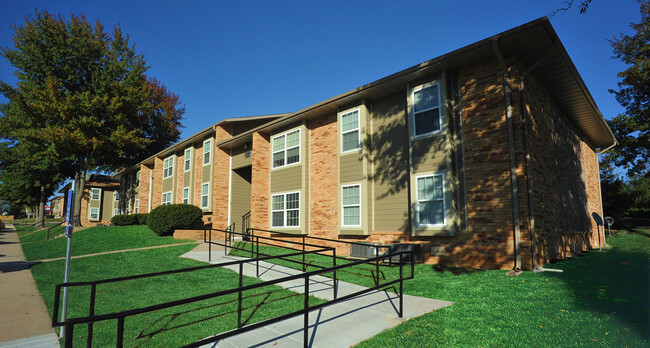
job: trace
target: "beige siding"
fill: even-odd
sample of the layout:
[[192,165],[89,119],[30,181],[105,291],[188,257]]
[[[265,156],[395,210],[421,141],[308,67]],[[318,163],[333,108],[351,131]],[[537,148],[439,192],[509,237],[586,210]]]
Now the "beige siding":
[[172,176],[162,180],[162,193],[169,192],[167,191],[172,191],[172,197],[174,197],[173,191],[174,187],[174,176]]
[[100,220],[110,220],[113,215],[114,203],[114,191],[110,190],[103,190],[102,204],[101,211]]
[[302,187],[302,180],[303,174],[302,169],[303,165],[294,165],[286,168],[276,169],[271,171],[271,193],[278,192],[293,190],[300,190]]
[[373,211],[375,224],[374,231],[410,231],[408,187],[409,173],[409,157],[408,128],[406,114],[406,99],[403,92],[372,103],[372,158],[374,162],[374,172],[372,176],[374,187]]
[[416,173],[420,171],[438,171],[447,169],[447,162],[448,162],[446,150],[446,136],[437,136],[437,137],[414,140],[412,143],[412,164],[414,172]]
[[241,148],[232,150],[232,161],[231,168],[236,169],[252,165],[252,160],[251,153],[250,149],[245,149]]
[[357,182],[363,180],[364,177],[363,172],[363,155],[356,153],[354,154],[349,154],[340,156],[339,163],[339,177],[340,183]]
[[231,202],[230,221],[236,223],[236,230],[240,231],[242,227],[241,222],[242,216],[251,210],[251,185],[250,181],[251,175],[250,169],[247,168],[242,170],[231,171]]

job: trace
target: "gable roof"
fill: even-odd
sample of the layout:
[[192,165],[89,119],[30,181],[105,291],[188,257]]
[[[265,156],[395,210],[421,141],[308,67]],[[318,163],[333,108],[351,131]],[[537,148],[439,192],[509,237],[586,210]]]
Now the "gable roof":
[[546,88],[557,105],[580,129],[595,147],[605,147],[618,143],[552,26],[546,16],[538,19],[477,42],[339,95],[277,119],[221,142],[217,145],[227,148],[237,147],[249,141],[254,132],[265,131],[284,126],[301,120],[338,112],[338,107],[363,99],[375,99],[404,90],[404,86],[414,80],[442,70],[453,70],[479,63],[495,57],[492,43],[496,42],[504,55],[512,55],[522,59],[526,66],[531,66],[544,57],[535,68],[534,74]]

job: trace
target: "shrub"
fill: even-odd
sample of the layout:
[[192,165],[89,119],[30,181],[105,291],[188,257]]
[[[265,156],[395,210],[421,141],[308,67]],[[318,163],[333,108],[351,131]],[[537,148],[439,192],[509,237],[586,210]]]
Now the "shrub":
[[169,205],[163,205],[156,208],[151,211],[147,220],[147,226],[159,236],[170,235],[177,229],[195,229],[202,228],[202,210],[196,206],[188,204],[173,204]]
[[136,220],[135,215],[116,215],[111,218],[111,223],[117,226],[123,226],[132,225],[136,223]]
[[47,214],[46,213],[45,218],[50,219],[54,218],[54,215],[52,214]]
[[140,214],[135,214],[136,222],[139,225],[147,225],[147,221],[148,217],[149,214],[145,213],[138,213]]

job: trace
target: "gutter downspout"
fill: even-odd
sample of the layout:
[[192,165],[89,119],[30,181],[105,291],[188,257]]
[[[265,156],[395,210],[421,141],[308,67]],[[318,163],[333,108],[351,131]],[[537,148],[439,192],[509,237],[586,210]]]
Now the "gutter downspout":
[[510,88],[508,70],[497,44],[497,40],[495,37],[492,41],[493,50],[496,55],[503,70],[503,81],[506,111],[506,115],[508,131],[508,137],[510,164],[512,193],[513,211],[514,242],[515,250],[515,263],[514,270],[517,271],[521,270],[521,247],[519,209],[515,154],[514,137],[514,128],[512,118],[511,92]]

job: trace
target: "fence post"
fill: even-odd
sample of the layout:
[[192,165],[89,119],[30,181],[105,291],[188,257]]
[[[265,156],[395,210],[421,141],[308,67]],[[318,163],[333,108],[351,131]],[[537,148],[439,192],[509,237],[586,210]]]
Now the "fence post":
[[243,265],[242,261],[240,264],[239,262],[239,280],[238,305],[238,325],[237,327],[238,329],[242,327],[241,322],[242,301],[242,290],[241,292],[242,284]]
[[116,346],[117,348],[121,348],[123,347],[124,325],[124,318],[123,316],[118,318],[117,337],[117,342]]
[[305,253],[305,236],[303,236],[302,239],[302,249],[303,253],[302,256],[303,268],[303,272],[305,272],[307,268],[306,264]]
[[304,348],[308,348],[309,344],[309,333],[308,335],[309,329],[309,276],[305,276],[305,283],[304,306],[304,324],[303,322],[304,328]]
[[[95,312],[96,285],[98,284],[92,284],[91,288],[90,301],[89,316],[94,316]],[[93,326],[94,322],[93,323],[92,321],[88,323],[88,327],[87,346],[88,348],[92,347],[93,330]]]
[[[337,273],[336,268],[333,272],[333,287],[334,299],[337,299],[337,292],[338,284],[337,277]],[[333,267],[336,267],[336,250],[337,249],[333,248]]]
[[212,246],[211,234],[212,230],[210,229],[208,230],[209,238],[209,248],[208,246],[209,250],[209,262],[211,262],[211,244]]
[[66,324],[65,327],[65,347],[68,348],[72,348],[73,346],[73,324]]
[[257,252],[256,259],[256,276],[259,277],[259,236],[257,236],[256,239],[256,254]]
[[400,279],[399,286],[399,312],[398,314],[399,318],[403,318],[403,263],[402,261],[403,253],[399,253],[399,275]]

